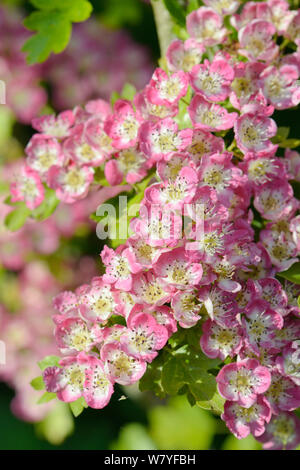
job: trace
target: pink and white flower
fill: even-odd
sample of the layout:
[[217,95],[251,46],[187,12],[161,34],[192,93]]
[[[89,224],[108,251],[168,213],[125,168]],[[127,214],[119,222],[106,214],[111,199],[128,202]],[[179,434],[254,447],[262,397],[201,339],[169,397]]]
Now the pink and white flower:
[[259,19],[255,19],[249,23],[239,31],[238,36],[241,48],[239,52],[250,60],[260,60],[268,62],[272,62],[278,54],[279,48],[273,40],[273,36],[276,32],[276,29],[273,24],[267,21]]
[[159,121],[160,122],[155,123],[148,121],[142,124],[140,128],[140,148],[154,163],[162,159],[170,159],[173,153],[184,149],[191,143],[192,129],[185,129],[178,131],[178,126],[175,121],[170,118],[166,118]]
[[197,94],[192,99],[188,109],[190,117],[196,129],[201,129],[205,130],[214,131],[226,130],[232,128],[237,118],[237,113],[229,113],[226,109],[219,105],[208,101],[202,96]]
[[47,181],[50,187],[56,190],[57,197],[64,202],[70,204],[74,203],[77,199],[83,199],[87,195],[89,188],[94,176],[94,172],[92,168],[86,166],[78,167],[75,165],[70,165],[67,167],[62,167],[54,166],[50,169],[47,177]]
[[203,333],[200,339],[200,344],[202,349],[206,356],[213,358],[220,357],[223,361],[228,357],[234,358],[233,357],[238,354],[243,345],[243,336],[241,326],[234,326],[225,328],[210,320],[208,320],[202,325]]
[[225,421],[226,425],[229,429],[238,439],[242,439],[246,437],[251,433],[256,437],[261,436],[265,431],[265,427],[271,418],[271,411],[267,401],[263,396],[259,395],[253,405],[247,408],[241,406],[235,402],[230,401],[226,401],[224,407],[224,412],[221,417],[223,421]]
[[182,97],[186,95],[189,82],[189,78],[187,74],[181,70],[169,76],[167,74],[163,69],[157,68],[154,73],[150,82],[146,89],[146,95],[148,99],[151,103],[159,105],[168,106],[178,102]]
[[218,374],[216,378],[220,395],[227,400],[235,402],[242,407],[249,408],[256,402],[257,396],[267,391],[271,382],[271,375],[268,369],[260,364],[256,359],[247,359],[238,362],[225,365]]
[[190,75],[191,84],[195,91],[199,93],[207,99],[207,100],[215,102],[219,101],[223,101],[229,96],[231,83],[234,77],[234,70],[228,63],[226,60],[216,58],[211,63],[206,59],[203,64],[197,65],[192,68]]
[[205,47],[195,39],[190,38],[185,41],[177,40],[172,41],[167,50],[166,55],[168,67],[171,72],[183,70],[185,72],[189,72],[193,67],[201,62],[202,56],[205,51]]
[[225,39],[227,31],[223,27],[223,21],[222,17],[211,8],[207,7],[200,7],[199,9],[192,12],[187,16],[186,20],[187,30],[190,36],[198,41],[205,46],[213,46],[222,43]]
[[276,150],[277,147],[269,140],[276,135],[277,129],[275,121],[264,115],[259,114],[245,113],[237,119],[234,126],[236,142],[239,148],[245,153],[252,151],[259,155],[269,154]]
[[133,255],[130,249],[119,250],[115,251],[109,248],[105,244],[105,246],[101,253],[101,257],[102,261],[106,267],[106,272],[103,276],[103,281],[115,285],[115,288],[127,291],[130,291],[132,287],[132,274],[140,271],[141,270],[140,266],[136,263]]
[[62,166],[64,162],[65,158],[60,145],[56,139],[52,137],[48,137],[44,135],[36,134],[31,138],[26,148],[27,157],[26,162],[28,166],[29,166],[39,174],[41,178],[45,179],[45,177],[52,166]]
[[104,363],[106,373],[108,373],[112,380],[121,385],[130,385],[140,379],[146,371],[147,363],[128,354],[123,350],[121,346],[115,343],[106,343],[101,349],[101,358]]
[[150,362],[158,355],[157,351],[164,347],[168,339],[169,335],[167,329],[163,326],[158,324],[152,315],[143,312],[140,307],[140,312],[136,311],[131,313],[127,321],[128,329],[121,338],[121,343],[125,351],[136,358]]
[[277,415],[273,415],[272,419],[266,426],[265,433],[256,438],[259,442],[263,443],[263,448],[269,450],[290,450],[294,449],[299,445],[300,441],[300,420],[295,414],[286,412],[282,412]]
[[24,165],[21,171],[16,180],[11,185],[12,202],[24,201],[27,207],[32,210],[39,206],[42,202],[44,198],[44,188],[40,178],[39,174],[31,168]]
[[115,148],[119,149],[123,149],[134,146],[136,144],[138,136],[138,132],[141,121],[134,111],[132,106],[129,101],[123,100],[117,100],[114,106],[114,113],[106,119],[104,126],[104,130],[107,134],[112,140],[112,144]]

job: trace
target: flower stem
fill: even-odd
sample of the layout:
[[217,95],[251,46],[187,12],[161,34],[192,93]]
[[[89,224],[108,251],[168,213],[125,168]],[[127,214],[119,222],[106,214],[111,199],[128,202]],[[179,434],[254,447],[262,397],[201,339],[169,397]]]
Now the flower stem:
[[161,57],[164,57],[167,49],[172,40],[176,37],[173,32],[173,22],[171,17],[167,9],[164,4],[163,0],[151,0],[151,3],[155,20],[161,53]]

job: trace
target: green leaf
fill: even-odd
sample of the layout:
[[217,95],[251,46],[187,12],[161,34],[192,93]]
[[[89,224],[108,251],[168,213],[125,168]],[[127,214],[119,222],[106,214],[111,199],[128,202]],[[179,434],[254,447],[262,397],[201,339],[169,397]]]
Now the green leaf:
[[42,390],[46,387],[45,386],[42,376],[38,376],[30,382],[30,386],[31,385],[33,389],[38,390]]
[[135,96],[137,91],[135,87],[129,83],[125,83],[125,84],[122,90],[121,95],[122,98],[128,100],[128,101],[132,101]]
[[46,368],[56,366],[56,367],[60,367],[59,363],[60,359],[60,357],[53,355],[48,355],[50,356],[46,356],[45,358],[38,362],[38,364],[41,370],[44,371]]
[[80,398],[73,402],[69,403],[70,408],[74,416],[77,417],[81,414],[84,409],[88,407],[84,398],[85,397],[80,397]]
[[29,64],[46,61],[51,52],[58,53],[62,52],[65,48],[70,40],[72,28],[72,22],[79,22],[84,21],[90,16],[92,9],[90,2],[86,0],[48,0],[32,0],[33,5],[40,9],[30,14],[24,21],[25,27],[37,33],[30,37],[25,43],[22,50],[27,53],[27,60]]
[[37,31],[37,33],[29,38],[25,43],[22,49],[23,52],[27,53],[27,62],[30,64],[43,62],[48,58],[51,52],[58,53],[62,52],[65,48],[70,40],[72,28],[71,23],[66,16],[64,12],[58,11],[42,11],[32,13],[24,22],[25,27],[31,30]]
[[101,167],[97,167],[96,169],[95,167],[94,178],[94,182],[95,182],[101,186],[110,186],[105,177],[104,171]]
[[111,95],[110,102],[112,107],[113,107],[116,101],[120,99],[121,99],[121,95],[118,92],[114,91],[113,91]]
[[54,190],[46,187],[45,192],[45,196],[43,201],[37,208],[33,210],[31,215],[38,221],[42,221],[50,217],[55,210],[59,202],[59,200],[56,196],[56,194]]
[[22,228],[31,212],[23,201],[22,203],[18,203],[17,207],[6,216],[4,222],[6,227],[11,231],[16,231]]
[[52,400],[56,398],[56,393],[49,392],[45,392],[39,400],[38,400],[37,404],[43,404],[47,403]]
[[165,7],[166,7],[172,17],[180,26],[185,27],[185,11],[183,7],[179,4],[178,0],[164,0]]
[[199,5],[198,0],[189,0],[187,8],[187,13],[189,13],[193,11],[198,9],[199,7]]
[[300,284],[300,262],[297,262],[293,264],[288,270],[277,273],[278,276],[288,280],[296,284]]
[[289,135],[290,129],[289,127],[278,127],[276,135],[271,139],[273,143],[278,143],[283,141],[287,139],[288,135]]
[[300,146],[300,139],[297,139],[293,138],[291,139],[287,139],[279,143],[279,147],[284,148],[294,149],[295,148],[299,146]]
[[220,415],[224,412],[224,407],[225,399],[224,399],[220,396],[218,392],[216,392],[210,400],[206,401],[196,401],[197,406],[204,409],[211,411]]

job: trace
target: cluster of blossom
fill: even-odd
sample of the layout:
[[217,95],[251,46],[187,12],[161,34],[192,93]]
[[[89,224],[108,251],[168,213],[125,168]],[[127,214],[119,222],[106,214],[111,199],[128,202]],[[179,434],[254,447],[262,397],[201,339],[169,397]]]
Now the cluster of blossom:
[[[4,202],[4,195],[0,200],[0,211],[2,223],[0,227],[0,262],[6,269],[16,271],[23,269],[25,265],[32,257],[32,255],[50,255],[56,252],[61,245],[62,240],[69,240],[79,231],[84,229],[86,236],[95,229],[95,223],[90,219],[90,215],[94,208],[99,202],[99,193],[91,192],[87,198],[72,205],[66,204],[61,204],[51,216],[42,222],[29,218],[23,227],[15,232],[9,231],[4,225],[5,218],[12,208]],[[16,162],[8,163],[1,168],[1,177],[5,181],[9,181],[19,172],[22,165],[22,160],[17,160]]]
[[[274,277],[297,261],[300,248],[299,202],[294,196],[290,181],[299,179],[300,154],[287,149],[285,157],[277,156],[277,146],[270,141],[278,129],[271,116],[274,111],[296,106],[300,101],[300,93],[297,81],[300,73],[300,57],[298,51],[286,54],[285,40],[296,49],[300,38],[300,11],[290,11],[285,0],[246,3],[240,14],[233,14],[239,6],[239,1],[205,0],[205,5],[187,16],[188,40],[172,42],[167,51],[168,73],[160,68],[156,69],[148,85],[131,101],[117,100],[112,111],[103,101],[91,101],[84,110],[77,108],[59,115],[35,120],[33,124],[42,133],[33,137],[27,148],[27,165],[21,181],[13,187],[13,196],[34,207],[43,197],[43,180],[56,190],[59,198],[69,203],[86,195],[96,167],[104,165],[104,174],[112,186],[124,180],[131,184],[144,178],[149,169],[155,166],[157,181],[146,188],[138,217],[131,221],[131,234],[126,243],[114,250],[106,246],[101,253],[105,274],[78,288],[75,293],[66,291],[56,297],[54,303],[57,313],[54,317],[56,342],[63,355],[59,366],[46,369],[43,376],[47,391],[55,392],[60,400],[71,402],[82,396],[92,408],[102,408],[108,404],[115,384],[127,385],[139,380],[178,326],[189,329],[201,321],[203,333],[199,343],[206,356],[226,361],[216,378],[219,393],[226,400],[222,417],[231,431],[240,439],[251,433],[268,448],[293,448],[300,443],[300,421],[292,411],[300,406],[299,338],[300,326],[298,299],[300,287],[289,282],[283,285]],[[254,217],[253,206],[261,217],[263,229],[255,234],[252,224]],[[224,24],[223,16],[232,14],[231,22],[238,34],[238,42]],[[123,324],[114,324],[113,319],[116,314],[124,317]],[[181,111],[186,102],[188,106],[183,118]]]
[[[5,382],[15,390],[16,394],[11,404],[12,410],[17,417],[26,421],[41,421],[53,407],[55,403],[37,404],[41,392],[34,392],[29,382],[40,373],[37,363],[42,357],[57,354],[58,350],[53,341],[53,328],[51,319],[52,309],[52,298],[67,284],[59,283],[51,273],[46,263],[41,261],[33,261],[25,266],[23,270],[18,273],[18,277],[9,275],[1,277],[1,292],[5,290],[5,300],[0,305],[0,316],[1,338],[6,347],[6,362],[0,366],[0,380]],[[95,272],[95,268],[91,260],[81,260],[80,269],[81,280]],[[74,278],[66,285],[75,285]],[[64,265],[67,270],[67,264]]]
[[124,83],[129,82],[139,88],[143,87],[151,75],[153,68],[148,51],[142,46],[135,43],[125,31],[114,31],[106,29],[98,23],[95,19],[91,19],[83,24],[75,24],[72,39],[68,47],[62,54],[53,56],[47,60],[44,64],[28,66],[21,50],[24,43],[31,33],[22,26],[22,14],[17,10],[2,6],[0,10],[0,79],[4,81],[6,86],[6,103],[13,111],[19,121],[26,124],[30,124],[32,119],[39,113],[46,104],[49,98],[46,89],[42,85],[43,80],[51,86],[51,103],[57,110],[72,107],[96,96],[108,98],[112,91],[121,91]]

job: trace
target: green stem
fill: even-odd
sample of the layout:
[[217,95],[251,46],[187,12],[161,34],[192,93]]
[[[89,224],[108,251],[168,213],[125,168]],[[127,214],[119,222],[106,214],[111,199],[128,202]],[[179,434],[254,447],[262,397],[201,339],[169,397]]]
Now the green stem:
[[172,40],[176,37],[173,32],[173,22],[171,17],[169,13],[164,4],[163,0],[151,0],[151,3],[155,20],[160,47],[161,57],[164,57],[167,49]]

